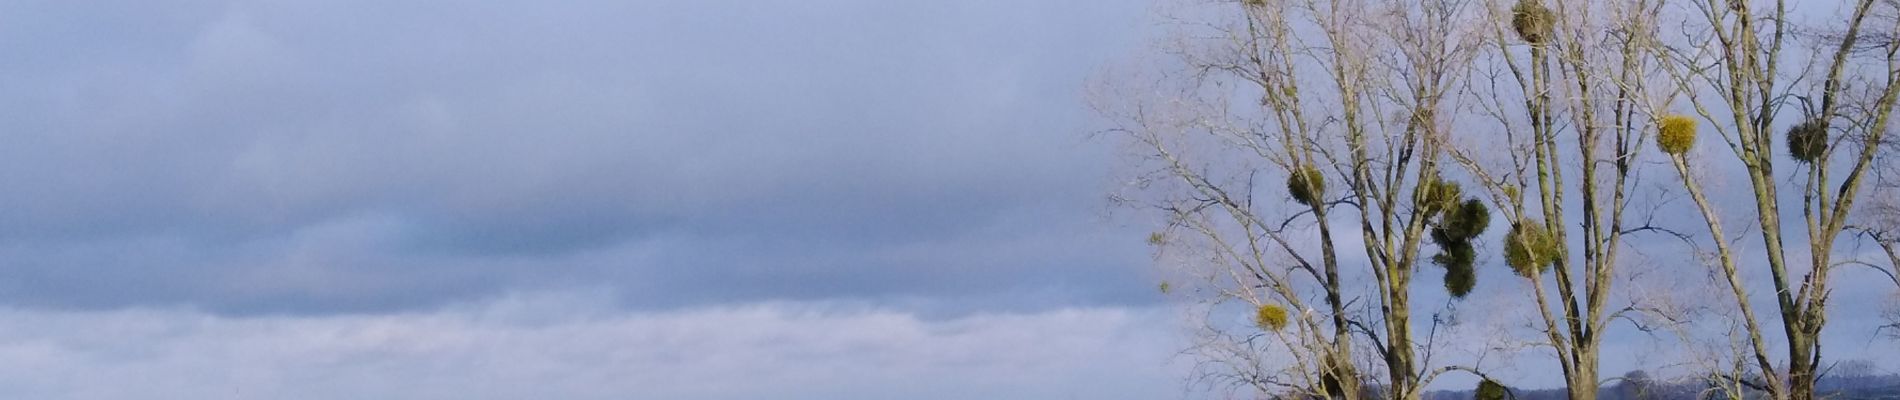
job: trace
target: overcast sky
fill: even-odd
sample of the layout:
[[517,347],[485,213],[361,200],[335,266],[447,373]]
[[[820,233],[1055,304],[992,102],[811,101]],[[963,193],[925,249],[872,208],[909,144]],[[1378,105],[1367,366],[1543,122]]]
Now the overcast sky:
[[1152,302],[1134,274],[1144,250],[1109,250],[1137,240],[1104,231],[1107,147],[1087,139],[1089,114],[1080,87],[1093,71],[1138,47],[1145,6],[1135,1],[1011,2],[747,1],[739,2],[489,2],[283,1],[231,2],[11,2],[0,13],[0,91],[7,146],[0,150],[0,253],[7,277],[0,300],[63,309],[182,303],[229,315],[404,311],[513,292],[590,287],[612,291],[628,308],[657,309],[769,300],[1021,298],[1007,304],[1126,305]]
[[1154,398],[1180,395],[1174,325],[1154,291],[1141,231],[1105,217],[1111,148],[1087,137],[1093,116],[1082,101],[1083,84],[1104,65],[1142,49],[1147,6],[1143,1],[349,1],[139,1],[0,1],[0,184],[0,394],[11,398],[921,398]]
[[[57,399],[384,398],[425,399],[752,399],[1172,398],[1185,396],[1176,311],[1158,295],[1141,219],[1117,214],[1102,201],[1113,186],[1114,146],[1087,135],[1102,125],[1084,102],[1084,85],[1107,66],[1149,50],[1153,20],[1144,0],[793,1],[115,1],[0,1],[0,196],[0,397]],[[1554,385],[1554,374],[1523,373],[1526,383]]]

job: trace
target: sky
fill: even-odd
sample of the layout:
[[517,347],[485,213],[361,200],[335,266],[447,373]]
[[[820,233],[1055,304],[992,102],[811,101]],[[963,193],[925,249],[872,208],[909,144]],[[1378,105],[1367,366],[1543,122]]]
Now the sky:
[[[0,184],[0,345],[0,397],[55,399],[523,399],[691,398],[696,399],[1138,399],[1203,397],[1187,384],[1179,307],[1155,292],[1159,274],[1143,241],[1151,227],[1104,201],[1115,186],[1116,147],[1090,134],[1103,124],[1086,102],[1085,86],[1108,66],[1153,50],[1153,6],[1142,0],[941,0],[541,1],[0,1]],[[1830,350],[1854,352],[1880,346],[1855,336]],[[1654,348],[1633,335],[1611,340],[1613,349]],[[1533,386],[1555,385],[1554,374],[1513,374]],[[1477,298],[1505,298],[1513,287],[1482,287]],[[1636,366],[1644,361],[1610,358],[1611,365]]]
[[1181,393],[1173,321],[1154,289],[1141,231],[1109,217],[1111,145],[1089,139],[1093,115],[1083,102],[1083,84],[1105,64],[1141,49],[1148,5],[1140,1],[537,1],[0,1],[0,131],[0,325],[0,398],[378,398],[442,399],[597,398],[1163,398]]

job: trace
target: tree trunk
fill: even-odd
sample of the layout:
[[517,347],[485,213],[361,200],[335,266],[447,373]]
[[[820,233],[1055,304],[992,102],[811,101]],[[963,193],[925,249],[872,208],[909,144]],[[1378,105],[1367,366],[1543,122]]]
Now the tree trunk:
[[1387,330],[1392,351],[1388,352],[1386,362],[1391,382],[1386,397],[1395,400],[1409,400],[1418,398],[1419,394],[1415,388],[1414,373],[1412,345],[1409,330],[1409,299],[1404,293],[1407,288],[1401,285],[1394,285],[1391,301],[1386,310]]
[[1810,400],[1815,399],[1815,381],[1816,377],[1812,360],[1813,348],[1816,341],[1803,333],[1790,338],[1790,361],[1788,367],[1789,391],[1788,396],[1790,400]]
[[1578,357],[1576,361],[1576,368],[1568,379],[1567,390],[1570,400],[1596,400],[1598,393],[1599,372],[1597,356],[1598,352],[1593,351],[1596,347],[1590,344],[1579,344],[1575,352]]

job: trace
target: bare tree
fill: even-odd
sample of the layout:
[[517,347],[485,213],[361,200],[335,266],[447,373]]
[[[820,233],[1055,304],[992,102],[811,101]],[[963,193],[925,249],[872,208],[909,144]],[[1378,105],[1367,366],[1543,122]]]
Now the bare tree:
[[[1825,323],[1836,244],[1858,199],[1892,112],[1896,91],[1900,91],[1900,60],[1895,60],[1896,45],[1863,46],[1863,31],[1885,32],[1874,36],[1891,36],[1900,25],[1866,26],[1876,9],[1892,9],[1893,1],[1855,0],[1845,25],[1829,34],[1804,35],[1818,44],[1807,70],[1791,74],[1783,69],[1799,37],[1790,17],[1788,1],[1702,0],[1687,3],[1694,15],[1684,24],[1686,44],[1655,47],[1660,57],[1670,59],[1669,70],[1693,115],[1672,115],[1658,118],[1659,145],[1667,153],[1705,221],[1744,323],[1759,381],[1754,383],[1774,398],[1811,400],[1820,360],[1820,332]],[[1728,240],[1717,208],[1691,170],[1690,144],[1695,140],[1698,125],[1712,127],[1737,162],[1753,193],[1754,222],[1758,229],[1781,323],[1787,362],[1785,368],[1776,364],[1739,272],[1736,244]],[[1780,190],[1799,190],[1799,206],[1806,227],[1783,225]],[[1775,147],[1777,132],[1786,132],[1787,156],[1792,159],[1798,178],[1776,175],[1776,165],[1784,161]],[[1808,260],[1791,260],[1784,247],[1785,239],[1806,233]],[[1849,69],[1863,64],[1885,65],[1881,74],[1863,78],[1847,75]],[[1793,123],[1782,123],[1798,100],[1805,108]],[[1803,78],[1816,67],[1825,75],[1819,83]]]
[[[1444,285],[1456,297],[1473,287],[1471,239],[1483,231],[1489,215],[1482,202],[1464,197],[1441,173],[1451,112],[1445,102],[1477,46],[1478,32],[1470,29],[1474,9],[1464,0],[1393,3],[1364,0],[1245,0],[1189,10],[1176,24],[1182,31],[1169,46],[1170,59],[1153,80],[1160,88],[1096,94],[1122,105],[1101,107],[1118,125],[1108,131],[1127,142],[1142,168],[1121,199],[1164,216],[1165,228],[1151,239],[1173,264],[1191,271],[1177,292],[1197,299],[1206,315],[1196,354],[1203,357],[1203,376],[1246,386],[1260,392],[1296,397],[1416,399],[1433,378],[1451,371],[1478,372],[1471,366],[1432,365],[1432,348],[1442,317],[1416,325],[1410,291],[1427,240],[1449,250],[1430,260],[1446,269]],[[1255,327],[1220,322],[1221,312],[1238,308],[1251,309]],[[1346,282],[1348,274],[1373,278],[1372,287]],[[1363,249],[1363,259],[1343,253],[1350,245]],[[1363,362],[1353,354],[1362,347],[1372,352]],[[1357,307],[1377,310],[1357,315]]]
[[[1598,389],[1599,349],[1609,322],[1639,309],[1638,305],[1609,306],[1623,237],[1627,234],[1668,232],[1649,223],[1629,224],[1629,205],[1634,195],[1652,99],[1650,80],[1660,73],[1647,50],[1655,37],[1655,16],[1661,0],[1605,1],[1519,0],[1494,3],[1490,12],[1492,63],[1473,69],[1472,94],[1477,101],[1477,112],[1493,121],[1492,129],[1475,129],[1473,142],[1507,143],[1508,164],[1484,157],[1494,150],[1455,152],[1456,159],[1482,180],[1513,227],[1505,237],[1505,262],[1530,283],[1547,346],[1556,351],[1570,399],[1595,399]],[[1569,207],[1581,208],[1580,217],[1565,213]]]

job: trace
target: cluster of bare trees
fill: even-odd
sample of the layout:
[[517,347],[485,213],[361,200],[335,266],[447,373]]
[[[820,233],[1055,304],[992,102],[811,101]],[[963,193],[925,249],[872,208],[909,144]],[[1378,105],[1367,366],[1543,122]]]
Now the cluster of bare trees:
[[[1128,148],[1130,182],[1115,198],[1162,222],[1150,241],[1171,275],[1161,289],[1193,304],[1199,379],[1261,394],[1295,398],[1419,398],[1432,381],[1448,374],[1471,374],[1482,382],[1480,394],[1505,395],[1487,362],[1502,352],[1549,354],[1572,399],[1593,399],[1605,383],[1599,362],[1607,332],[1665,325],[1697,323],[1683,308],[1628,291],[1629,266],[1661,259],[1683,264],[1723,298],[1706,306],[1732,320],[1733,367],[1689,371],[1721,395],[1811,400],[1822,369],[1822,338],[1836,267],[1859,265],[1883,272],[1900,290],[1900,205],[1891,200],[1900,179],[1884,179],[1897,145],[1886,136],[1900,83],[1900,0],[1789,1],[1785,0],[1191,0],[1167,9],[1171,34],[1151,64],[1102,80],[1093,100],[1114,125],[1107,133]],[[1491,334],[1457,322],[1487,268],[1506,271],[1519,282],[1496,282],[1483,308],[1528,307],[1525,334]]]

